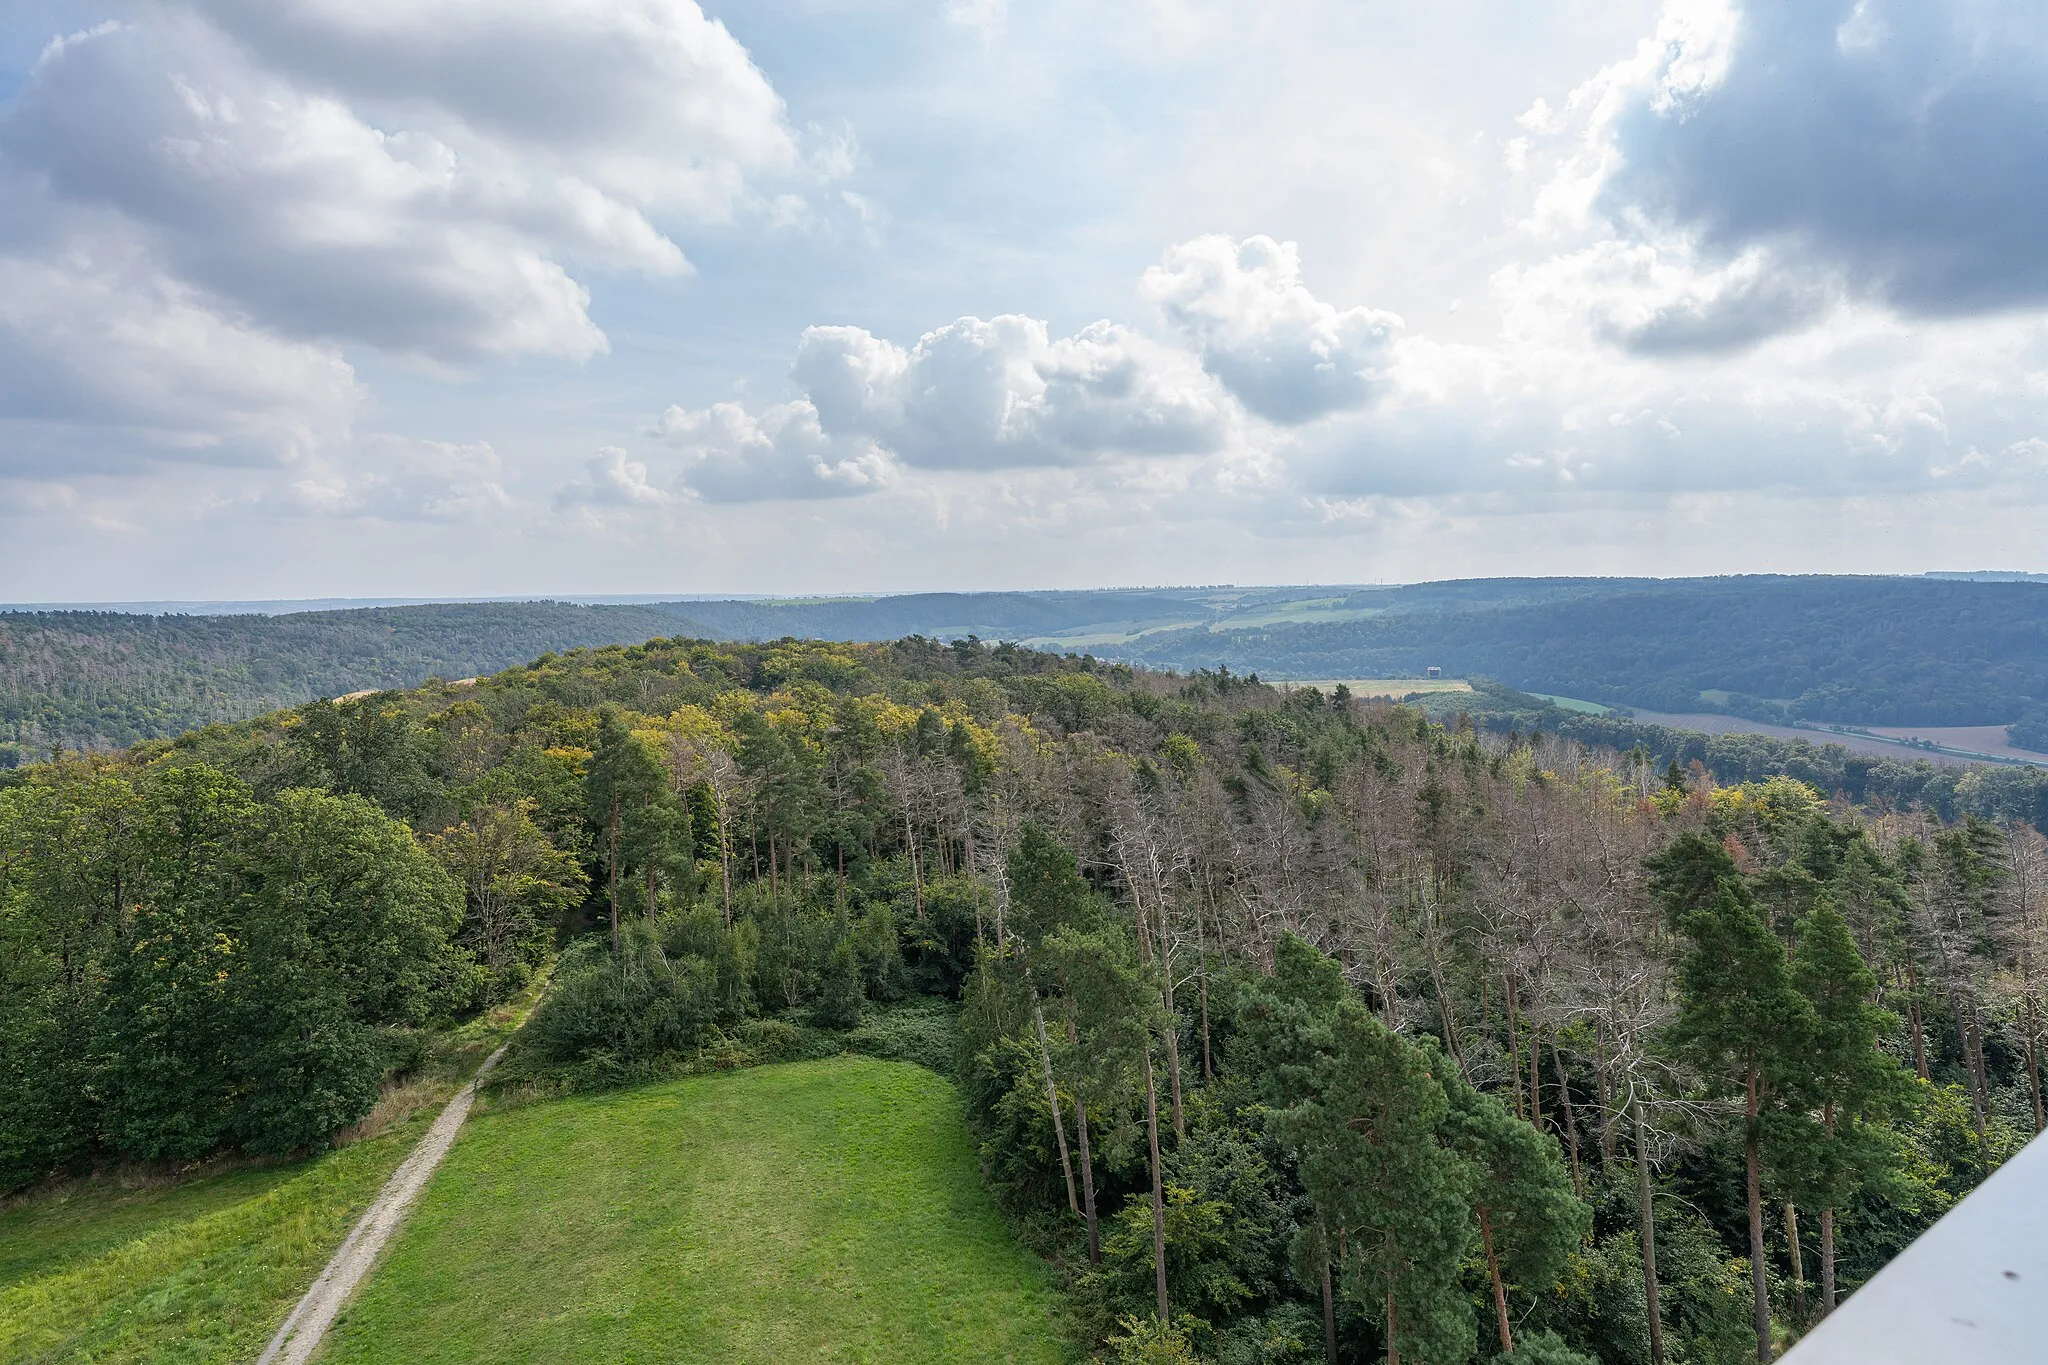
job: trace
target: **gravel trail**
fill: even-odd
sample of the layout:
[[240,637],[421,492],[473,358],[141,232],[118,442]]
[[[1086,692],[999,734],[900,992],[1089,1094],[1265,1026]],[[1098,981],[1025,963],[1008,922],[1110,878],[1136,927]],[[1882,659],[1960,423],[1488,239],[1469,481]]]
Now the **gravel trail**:
[[422,1188],[451,1147],[473,1103],[477,1083],[492,1069],[506,1049],[502,1046],[490,1055],[440,1114],[416,1148],[397,1169],[258,1358],[257,1365],[306,1365],[328,1330],[403,1219]]

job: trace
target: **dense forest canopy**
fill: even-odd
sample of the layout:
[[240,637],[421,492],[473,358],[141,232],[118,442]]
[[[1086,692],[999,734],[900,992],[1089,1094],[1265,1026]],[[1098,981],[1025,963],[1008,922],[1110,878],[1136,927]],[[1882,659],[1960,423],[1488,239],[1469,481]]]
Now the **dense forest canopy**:
[[2048,975],[2048,844],[2023,820],[1942,811],[1775,774],[1720,781],[1708,766],[1320,691],[1276,689],[1225,671],[1181,676],[976,642],[909,638],[886,644],[654,642],[549,654],[476,683],[323,703],[131,748],[15,770],[0,781],[0,1185],[103,1161],[316,1147],[362,1114],[430,1019],[481,1009],[553,963],[550,989],[496,1082],[509,1098],[853,1047],[927,1061],[961,1080],[989,1185],[1067,1283],[1084,1330],[1122,1359],[1718,1362],[1767,1357],[1836,1304],[2044,1125],[2040,1050]]
[[1917,725],[2010,724],[2013,741],[2048,751],[2048,584],[1900,578],[1750,577],[1713,579],[1494,579],[1366,588],[1238,588],[915,594],[870,598],[736,600],[582,606],[558,602],[441,604],[254,616],[148,616],[78,612],[0,612],[0,764],[46,757],[54,747],[113,747],[323,697],[491,672],[544,651],[693,633],[723,640],[977,638],[1078,651],[1184,671],[1222,666],[1271,678],[1417,677],[1433,665],[1456,677],[1488,677],[1525,690],[1670,712],[1719,711],[1757,719]]

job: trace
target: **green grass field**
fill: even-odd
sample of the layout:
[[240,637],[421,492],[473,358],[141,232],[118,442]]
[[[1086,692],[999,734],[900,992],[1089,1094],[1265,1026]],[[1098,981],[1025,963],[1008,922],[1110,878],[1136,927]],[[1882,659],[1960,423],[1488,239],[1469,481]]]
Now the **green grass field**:
[[340,1321],[319,1362],[773,1362],[1060,1361],[1067,1358],[1057,1294],[1047,1269],[1011,1239],[982,1185],[956,1091],[933,1072],[908,1064],[847,1057],[767,1067],[476,1114],[382,1263]]
[[217,1169],[179,1178],[130,1173],[61,1183],[0,1204],[0,1362],[167,1362],[173,1365],[238,1365],[252,1359],[464,1076],[522,1019],[530,997],[441,1036],[422,1075],[383,1098],[358,1140],[308,1161]]

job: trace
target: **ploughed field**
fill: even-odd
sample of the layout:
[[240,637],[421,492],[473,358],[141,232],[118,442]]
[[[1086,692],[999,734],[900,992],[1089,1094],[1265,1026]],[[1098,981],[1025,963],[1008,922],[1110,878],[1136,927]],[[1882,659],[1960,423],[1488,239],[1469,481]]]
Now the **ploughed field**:
[[907,1064],[844,1056],[476,1113],[379,1265],[337,1324],[320,1362],[637,1361],[1062,1361],[1067,1353],[1050,1273],[1009,1235],[981,1182],[957,1092],[933,1072]]

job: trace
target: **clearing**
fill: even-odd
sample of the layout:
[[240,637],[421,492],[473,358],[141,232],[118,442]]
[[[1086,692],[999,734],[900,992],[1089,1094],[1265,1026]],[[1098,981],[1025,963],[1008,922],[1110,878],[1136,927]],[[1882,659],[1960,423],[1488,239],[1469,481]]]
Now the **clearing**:
[[338,1322],[318,1362],[623,1361],[1062,1361],[1069,1357],[1051,1273],[1011,1238],[982,1184],[956,1090],[936,1073],[908,1064],[845,1056],[475,1113],[380,1266]]
[[175,1362],[179,1365],[224,1365],[252,1361],[375,1195],[480,1059],[508,1036],[532,1001],[532,993],[437,1038],[421,1073],[389,1091],[347,1144],[311,1160],[285,1164],[222,1163],[181,1177],[129,1170],[40,1188],[0,1203],[0,1361]]

